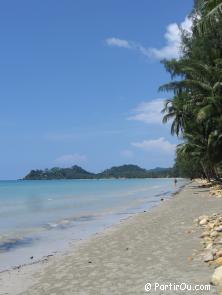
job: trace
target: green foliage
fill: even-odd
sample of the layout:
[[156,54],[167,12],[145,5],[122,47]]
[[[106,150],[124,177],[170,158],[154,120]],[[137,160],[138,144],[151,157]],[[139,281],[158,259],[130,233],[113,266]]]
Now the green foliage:
[[193,178],[199,178],[203,177],[203,175],[202,168],[198,159],[194,157],[192,158],[186,154],[184,155],[177,153],[177,155],[174,167],[174,174],[176,175],[180,175],[180,177],[195,179]]
[[[183,33],[183,56],[178,60],[162,61],[166,69],[171,75],[172,81],[160,87],[161,91],[169,91],[173,93],[173,97],[167,101],[163,110],[164,116],[162,121],[165,123],[172,119],[171,133],[176,135],[183,139],[184,143],[178,147],[175,169],[180,169],[176,172],[192,177],[203,176],[209,179],[214,178],[218,179],[221,175],[222,149],[222,29],[222,1],[207,0],[200,0],[196,2],[193,16],[194,22],[193,31],[191,35]],[[207,30],[201,35],[198,30],[207,24],[209,25]]]
[[80,167],[78,166],[74,166],[70,168],[58,168],[56,167],[51,169],[39,170],[31,170],[31,171],[28,175],[23,178],[26,180],[44,180],[63,179],[91,179],[95,177],[95,174],[88,172]]
[[171,168],[157,168],[149,170],[143,169],[136,165],[124,165],[117,167],[113,167],[104,171],[101,173],[97,174],[98,179],[99,178],[147,178],[166,177],[170,177],[172,173]]
[[41,170],[33,170],[23,179],[28,180],[42,180],[65,179],[91,179],[124,178],[154,178],[171,177],[175,176],[175,172],[173,168],[158,168],[147,170],[135,165],[124,165],[117,167],[113,167],[102,172],[97,174],[92,173],[85,170],[78,166],[74,166],[70,168],[56,168]]
[[197,24],[197,30],[199,34],[203,34],[209,31],[210,30],[212,30],[217,23],[222,17],[222,0],[200,0],[196,2],[196,7],[198,11],[202,17],[201,21]]

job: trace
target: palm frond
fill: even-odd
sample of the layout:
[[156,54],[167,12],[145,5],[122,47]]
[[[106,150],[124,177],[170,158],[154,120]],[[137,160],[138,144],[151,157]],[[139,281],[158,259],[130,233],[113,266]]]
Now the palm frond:
[[197,32],[201,35],[209,31],[222,17],[222,0],[208,0],[210,1],[205,1],[201,10],[202,12],[202,18],[197,25]]
[[207,119],[214,115],[215,111],[215,110],[211,104],[207,105],[200,109],[197,115],[197,120],[198,122],[202,122]]

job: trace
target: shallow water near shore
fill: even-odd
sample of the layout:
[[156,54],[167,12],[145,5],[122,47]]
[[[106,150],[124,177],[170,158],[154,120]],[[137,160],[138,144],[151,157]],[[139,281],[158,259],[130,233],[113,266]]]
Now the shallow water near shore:
[[100,231],[134,214],[151,208],[159,204],[161,198],[167,199],[182,186],[187,183],[187,180],[179,179],[176,187],[172,179],[123,179],[117,180],[111,179],[109,180],[68,180],[46,181],[0,181],[0,271],[19,265],[29,263],[40,259],[45,256],[68,249],[70,243],[74,243],[79,240],[87,238],[91,235]]

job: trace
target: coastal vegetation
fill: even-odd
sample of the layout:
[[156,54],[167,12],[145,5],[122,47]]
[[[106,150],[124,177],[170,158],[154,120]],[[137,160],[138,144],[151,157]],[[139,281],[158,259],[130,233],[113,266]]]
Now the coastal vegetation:
[[176,170],[173,168],[157,168],[149,170],[143,169],[136,165],[124,165],[116,167],[113,167],[104,171],[100,173],[91,173],[76,165],[70,168],[60,168],[56,167],[51,169],[39,170],[32,170],[23,178],[26,180],[41,180],[64,179],[97,179],[120,178],[156,178],[161,177],[159,178],[171,177],[175,176]]
[[222,0],[196,0],[193,11],[190,16],[193,24],[191,32],[182,31],[181,57],[178,59],[164,60],[163,63],[167,71],[171,76],[171,82],[161,86],[159,90],[173,93],[173,97],[165,102],[163,122],[165,123],[172,119],[171,131],[172,135],[178,136],[182,142],[177,148],[176,158],[176,162],[175,166],[180,168],[183,174],[190,177],[203,177],[209,180],[221,180],[222,172]]

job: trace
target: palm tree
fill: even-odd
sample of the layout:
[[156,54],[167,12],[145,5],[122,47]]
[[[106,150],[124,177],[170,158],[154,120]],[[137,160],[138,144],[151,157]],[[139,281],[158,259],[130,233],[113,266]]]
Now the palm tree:
[[171,99],[166,100],[164,109],[162,111],[164,124],[172,119],[171,134],[178,136],[183,139],[183,144],[178,146],[177,153],[178,164],[185,163],[183,159],[186,159],[197,167],[197,175],[204,173],[207,178],[218,178],[219,174],[222,170],[222,84],[222,0],[196,0],[195,10],[192,16],[194,21],[191,35],[182,34],[182,48],[183,56],[178,60],[163,61],[166,69],[171,75],[172,81],[160,87],[161,91],[173,92]]
[[173,99],[168,99],[162,112],[164,113],[163,122],[165,123],[172,119],[171,134],[184,137],[185,143],[178,148],[181,153],[186,154],[190,157],[199,161],[207,178],[210,179],[210,177],[218,178],[217,168],[219,163],[222,159],[222,85],[222,70],[220,66],[220,60],[215,62],[215,66],[209,66],[195,61],[181,60],[178,62],[167,63],[173,77],[179,75],[183,77],[181,80],[171,82],[160,87],[160,90],[173,91],[174,95]]
[[164,124],[170,122],[168,121],[172,120],[171,129],[171,134],[179,136],[180,135],[184,132],[186,121],[185,104],[183,99],[183,95],[182,94],[177,96],[172,99],[166,99],[164,107],[162,111],[161,111],[164,115],[162,120]]
[[197,29],[200,34],[202,34],[206,32],[222,18],[222,0],[199,0],[197,4],[197,8],[201,15],[201,19],[198,23],[197,25]]

